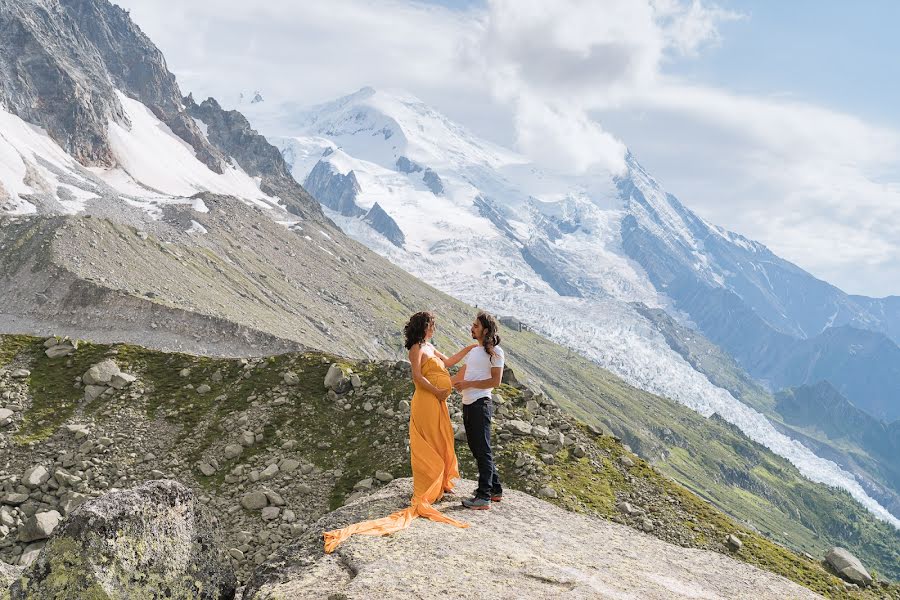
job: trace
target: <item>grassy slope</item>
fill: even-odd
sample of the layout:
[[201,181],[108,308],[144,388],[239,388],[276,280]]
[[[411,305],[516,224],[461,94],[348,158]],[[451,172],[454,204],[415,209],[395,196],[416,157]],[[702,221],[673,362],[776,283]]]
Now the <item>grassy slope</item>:
[[[276,406],[265,432],[266,443],[253,448],[251,452],[267,452],[280,442],[276,429],[299,441],[306,458],[322,469],[340,468],[343,472],[331,492],[330,509],[341,504],[356,482],[382,468],[398,476],[409,476],[406,426],[395,417],[362,409],[357,401],[348,413],[327,397],[321,384],[333,356],[317,353],[287,354],[266,358],[250,369],[237,359],[216,359],[158,352],[134,346],[119,345],[116,361],[138,375],[148,392],[143,404],[148,416],[163,417],[182,432],[175,444],[180,455],[197,458],[221,435],[217,429],[224,421],[253,403],[271,401],[285,370],[294,370],[302,381],[283,396],[288,400]],[[740,530],[745,545],[736,557],[774,572],[833,597],[873,597],[870,592],[845,595],[836,579],[819,564],[785,548],[739,524],[641,460],[624,475],[616,460],[627,451],[608,436],[593,436],[580,426],[583,435],[591,438],[587,458],[577,459],[567,450],[560,450],[553,466],[534,461],[561,494],[554,502],[568,509],[615,518],[615,498],[641,488],[642,494],[667,499],[691,517],[683,525],[693,547],[721,550],[724,535]],[[72,358],[72,366],[65,367],[67,359],[47,359],[43,354],[40,339],[5,335],[0,338],[0,364],[27,361],[32,372],[29,383],[34,400],[16,437],[23,444],[43,439],[79,409],[98,418],[115,418],[114,406],[100,410],[101,403],[79,407],[71,379],[108,352],[109,346],[83,344]],[[384,406],[392,406],[412,393],[410,380],[382,362],[347,361],[369,387],[380,386]],[[537,454],[532,438],[515,438],[502,444],[497,457],[509,485],[534,492],[533,481],[517,476],[514,462],[521,453]],[[598,383],[597,395],[624,404],[628,396],[641,393],[613,380]],[[197,484],[214,493],[223,483],[220,477],[234,465],[226,463],[212,478],[193,473]],[[500,391],[510,400],[514,418],[524,412],[516,390],[505,385]],[[185,383],[211,383],[213,390],[202,396],[185,387]],[[459,451],[462,471],[470,476],[476,471],[467,452]],[[879,587],[879,592],[900,595],[900,589]],[[212,380],[216,370],[224,376],[219,384]],[[643,394],[638,403],[653,401],[654,397]],[[192,371],[187,379],[178,373],[186,367]],[[856,521],[866,523],[872,520],[857,514]],[[322,439],[331,442],[327,448],[319,447]],[[556,395],[566,405],[572,399]],[[250,456],[246,453],[239,460],[245,463]],[[714,422],[710,427],[728,429]]]
[[699,334],[677,324],[665,313],[657,309],[645,309],[641,311],[656,323],[665,336],[670,346],[716,385],[728,390],[736,397],[763,414],[781,430],[809,447],[819,454],[842,464],[851,471],[863,470],[868,477],[891,490],[897,490],[897,471],[884,456],[874,456],[859,444],[845,438],[837,440],[831,439],[821,431],[813,427],[800,427],[788,424],[778,412],[776,398],[748,375],[733,358]]

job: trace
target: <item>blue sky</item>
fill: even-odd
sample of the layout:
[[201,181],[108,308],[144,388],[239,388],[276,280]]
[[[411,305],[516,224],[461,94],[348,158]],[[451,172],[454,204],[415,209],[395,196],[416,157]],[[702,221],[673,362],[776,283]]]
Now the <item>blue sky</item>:
[[[366,86],[404,89],[483,137],[542,159],[552,147],[556,164],[616,166],[626,146],[668,191],[707,220],[766,244],[778,254],[848,292],[875,296],[900,295],[900,115],[895,109],[900,103],[900,42],[893,29],[900,20],[900,2],[873,0],[862,3],[802,0],[754,2],[681,0],[443,0],[426,3],[410,0],[332,0],[327,3],[299,3],[283,0],[252,4],[241,0],[195,0],[186,4],[160,0],[117,0],[161,49],[184,91],[199,97],[214,96],[228,107],[240,92],[261,91],[268,102],[288,102],[300,107],[328,101]],[[552,142],[528,147],[528,139]]]
[[726,86],[736,91],[759,94],[788,94],[896,127],[900,126],[900,38],[897,34],[897,25],[900,21],[900,2],[888,0],[868,0],[859,4],[834,1],[791,0],[784,2],[719,2],[722,6],[746,15],[744,19],[722,23],[720,27],[721,42],[695,59],[680,60],[672,66],[672,71],[690,78]]

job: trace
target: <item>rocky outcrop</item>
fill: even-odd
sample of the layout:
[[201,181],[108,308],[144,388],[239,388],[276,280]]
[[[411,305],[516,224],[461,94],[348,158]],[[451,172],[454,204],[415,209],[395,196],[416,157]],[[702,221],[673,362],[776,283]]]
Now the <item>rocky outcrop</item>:
[[260,188],[263,192],[281,199],[288,211],[305,218],[320,221],[324,218],[317,202],[290,174],[290,169],[280,151],[253,128],[243,114],[235,110],[224,111],[215,99],[209,98],[198,105],[190,95],[182,99],[187,113],[205,124],[208,142],[221,152],[233,158],[248,175],[260,178]]
[[364,219],[371,227],[381,234],[393,244],[398,247],[403,247],[405,241],[405,237],[402,231],[393,218],[385,212],[383,208],[376,202],[366,215]]
[[164,598],[230,599],[235,595],[235,578],[228,561],[223,555],[217,526],[201,509],[192,491],[175,481],[153,481],[132,489],[110,493],[81,505],[60,525],[32,564],[10,590],[11,598]]
[[[685,549],[642,534],[624,526],[569,512],[521,492],[505,491],[503,502],[492,506],[490,511],[461,511],[455,499],[437,504],[438,508],[470,523],[469,529],[458,529],[421,519],[414,521],[410,528],[389,538],[355,536],[329,555],[322,553],[322,531],[392,512],[406,506],[412,491],[411,480],[402,478],[317,520],[299,539],[262,566],[245,588],[244,600],[321,598],[338,595],[343,598],[404,597],[438,598],[464,595],[470,598],[590,598],[623,596],[656,599],[711,597],[768,599],[820,597],[789,581],[717,553]],[[474,483],[465,481],[459,493],[471,493]]]
[[304,186],[316,200],[331,209],[343,215],[353,217],[359,217],[364,215],[365,211],[356,204],[356,199],[361,191],[361,188],[354,172],[351,171],[345,175],[338,172],[330,162],[325,160],[319,160],[304,181]]
[[180,90],[174,75],[168,70],[162,53],[131,19],[127,11],[105,0],[61,0],[61,4],[86,40],[96,49],[103,61],[104,66],[116,88],[143,103],[178,136],[193,148],[198,159],[218,174],[222,172],[222,164],[226,159],[223,153],[209,144],[195,123],[183,109]]
[[71,155],[84,165],[115,166],[115,160],[107,133],[109,120],[127,125],[127,118],[115,94],[115,88],[142,101],[178,135],[194,148],[198,158],[214,170],[220,170],[221,155],[206,143],[196,126],[180,108],[180,92],[159,51],[130,19],[126,11],[104,0],[63,0],[52,2],[0,0],[0,57],[0,103],[26,121],[39,125]]
[[444,194],[444,185],[442,180],[438,174],[430,168],[426,168],[423,174],[423,181],[427,187],[431,190],[434,195],[438,196]]
[[396,162],[396,167],[399,172],[409,174],[423,171],[423,167],[414,161],[411,160],[405,156],[400,156]]

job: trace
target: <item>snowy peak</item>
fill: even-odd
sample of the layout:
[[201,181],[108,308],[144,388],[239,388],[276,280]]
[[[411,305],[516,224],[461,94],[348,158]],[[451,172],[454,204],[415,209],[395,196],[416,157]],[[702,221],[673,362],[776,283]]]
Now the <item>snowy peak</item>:
[[300,135],[326,137],[343,147],[352,155],[362,155],[386,167],[393,167],[401,156],[434,168],[478,164],[496,167],[526,160],[514,153],[479,138],[411,94],[401,91],[387,91],[366,87],[332,102],[315,106],[298,120],[298,126]]

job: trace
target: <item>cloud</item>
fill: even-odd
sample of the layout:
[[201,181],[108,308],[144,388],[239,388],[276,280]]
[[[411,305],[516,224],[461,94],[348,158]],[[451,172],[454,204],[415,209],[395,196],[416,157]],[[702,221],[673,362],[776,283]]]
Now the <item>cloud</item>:
[[705,45],[718,40],[717,23],[737,16],[716,8],[709,8],[696,0],[688,6],[674,0],[560,0],[551,4],[537,0],[492,0],[481,23],[479,40],[465,52],[465,61],[479,72],[497,100],[513,108],[518,148],[539,162],[559,170],[580,173],[596,165],[618,174],[624,169],[625,146],[588,115],[589,110],[619,105],[638,91],[655,88],[659,79],[661,64],[669,53],[692,54]]
[[335,0],[327,3],[274,1],[261,3],[227,0],[172,3],[165,0],[119,0],[162,50],[184,89],[200,97],[213,94],[227,105],[240,92],[261,91],[268,101],[290,100],[306,105],[330,100],[366,85],[406,89],[483,136],[517,147],[544,165],[560,170],[621,169],[625,143],[671,193],[709,220],[767,244],[777,253],[850,292],[874,294],[900,293],[900,189],[898,132],[810,102],[796,102],[788,96],[741,94],[672,77],[671,67],[727,42],[718,31],[722,22],[746,18],[707,2],[675,0],[493,0],[484,5],[459,10],[411,1]]

